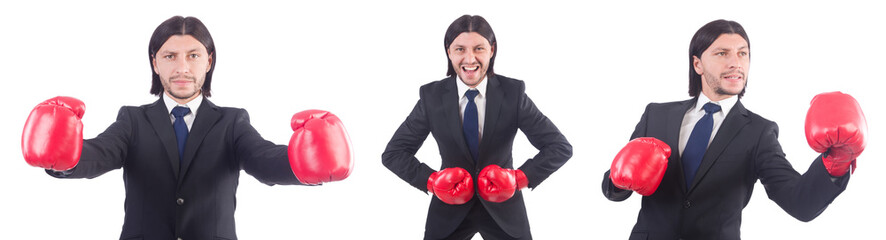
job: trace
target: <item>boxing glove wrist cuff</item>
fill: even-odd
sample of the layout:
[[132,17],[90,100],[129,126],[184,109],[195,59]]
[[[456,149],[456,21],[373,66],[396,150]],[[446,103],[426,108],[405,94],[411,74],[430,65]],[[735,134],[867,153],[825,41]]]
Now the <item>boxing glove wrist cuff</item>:
[[518,191],[520,189],[527,188],[529,183],[527,177],[523,171],[519,169],[515,170],[516,183]]
[[831,160],[826,157],[822,157],[822,161],[826,169],[831,176],[836,177],[841,177],[848,173],[854,174],[856,167],[856,159],[848,163],[843,163],[835,162]]

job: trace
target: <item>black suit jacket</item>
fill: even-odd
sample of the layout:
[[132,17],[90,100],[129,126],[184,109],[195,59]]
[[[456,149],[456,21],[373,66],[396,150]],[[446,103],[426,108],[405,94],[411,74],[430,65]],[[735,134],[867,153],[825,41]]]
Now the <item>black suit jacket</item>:
[[[667,169],[658,190],[650,196],[643,197],[637,222],[633,229],[630,239],[740,239],[741,212],[748,203],[757,179],[761,181],[769,197],[790,215],[802,221],[810,221],[816,217],[846,188],[850,174],[832,181],[819,156],[801,176],[786,159],[778,141],[778,127],[775,123],[749,111],[738,101],[725,118],[717,134],[709,146],[697,171],[696,176],[690,187],[686,187],[680,154],[678,149],[680,129],[685,113],[697,102],[696,98],[687,101],[648,105],[631,138],[644,137],[654,137],[663,141],[673,149],[668,161]],[[629,197],[633,191],[625,191],[612,186],[608,170],[603,177],[603,193],[610,200],[621,201]]]
[[[419,190],[426,191],[427,180],[434,170],[414,157],[430,132],[435,137],[442,160],[441,169],[459,167],[470,172],[475,182],[479,171],[486,166],[493,164],[506,168],[513,168],[512,145],[518,128],[526,135],[532,145],[541,151],[534,157],[526,161],[520,168],[528,178],[530,188],[536,187],[571,157],[572,147],[551,121],[540,112],[526,94],[524,82],[499,75],[492,75],[487,78],[486,115],[483,134],[479,147],[479,160],[473,160],[463,136],[458,103],[460,97],[454,76],[426,84],[420,88],[420,98],[413,110],[395,133],[382,156],[383,164],[398,176]],[[460,205],[448,205],[435,197],[431,199],[426,225],[426,236],[441,237],[448,235],[459,225],[473,205],[479,201],[503,230],[513,236],[518,237],[529,233],[529,224],[521,192],[517,191],[511,199],[501,203],[486,202],[476,193],[468,203]]]
[[183,160],[180,167],[175,135],[166,105],[161,98],[154,103],[136,107],[122,107],[115,122],[94,139],[85,140],[79,163],[74,169],[64,172],[47,171],[50,175],[61,178],[93,178],[115,169],[122,168],[126,194],[125,207],[125,218],[120,239],[236,239],[234,217],[236,202],[235,196],[241,169],[268,185],[281,184],[300,184],[290,169],[286,145],[276,145],[263,139],[250,124],[247,112],[243,109],[218,107],[204,97],[187,139]]

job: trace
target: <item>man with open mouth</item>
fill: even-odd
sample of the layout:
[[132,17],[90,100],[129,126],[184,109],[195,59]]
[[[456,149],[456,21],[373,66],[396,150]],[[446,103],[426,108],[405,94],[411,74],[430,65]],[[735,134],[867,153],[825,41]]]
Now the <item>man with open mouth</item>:
[[[528,218],[520,189],[536,187],[569,159],[572,154],[572,147],[554,124],[539,110],[525,93],[525,87],[522,81],[496,74],[493,70],[496,51],[496,39],[491,27],[485,19],[479,16],[463,15],[450,25],[444,37],[444,49],[449,60],[447,78],[424,85],[420,88],[420,98],[412,111],[393,136],[382,156],[383,164],[402,179],[419,190],[433,194],[428,212],[424,239],[469,239],[478,232],[484,239],[531,239]],[[540,152],[517,169],[513,169],[512,146],[518,128]],[[442,165],[437,172],[418,160],[415,155],[430,132],[439,146]]]

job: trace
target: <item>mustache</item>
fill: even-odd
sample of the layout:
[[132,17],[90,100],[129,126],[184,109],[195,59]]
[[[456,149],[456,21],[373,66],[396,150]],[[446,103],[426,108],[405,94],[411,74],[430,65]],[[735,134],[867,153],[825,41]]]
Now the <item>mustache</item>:
[[192,80],[190,81],[194,81],[197,79],[193,76],[185,75],[175,75],[171,77],[170,76],[170,81],[185,79]]
[[740,75],[744,80],[746,77],[746,75],[744,71],[736,70],[735,70],[719,74],[721,78],[726,76],[729,75],[736,74],[736,73]]

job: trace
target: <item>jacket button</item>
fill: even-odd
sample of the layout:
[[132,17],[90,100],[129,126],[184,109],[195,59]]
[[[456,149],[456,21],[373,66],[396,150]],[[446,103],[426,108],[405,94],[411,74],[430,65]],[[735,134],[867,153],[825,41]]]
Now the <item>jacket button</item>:
[[178,198],[176,201],[177,205],[181,205],[180,206],[184,204],[184,199],[182,198]]
[[687,209],[691,207],[691,202],[689,200],[685,200],[683,204],[683,207]]

